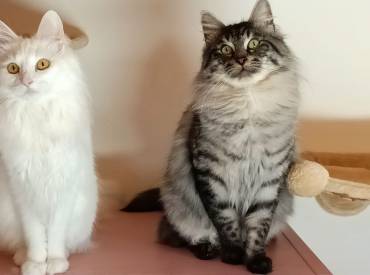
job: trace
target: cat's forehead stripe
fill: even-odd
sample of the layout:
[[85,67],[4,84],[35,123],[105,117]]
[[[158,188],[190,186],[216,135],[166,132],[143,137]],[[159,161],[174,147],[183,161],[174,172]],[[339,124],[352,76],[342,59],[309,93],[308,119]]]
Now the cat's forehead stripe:
[[242,44],[246,50],[248,45],[248,44],[251,39],[255,37],[254,33],[250,30],[248,28],[248,31],[240,32],[238,35],[240,36],[228,36],[224,35],[222,38],[222,42],[225,44],[230,46],[235,49],[235,44],[236,42],[241,43],[238,41],[243,41]]
[[252,38],[253,37],[246,37],[245,41],[244,39],[244,44],[243,44],[245,49],[249,48],[248,47],[248,45],[250,41]]
[[226,39],[226,38],[225,36],[222,40],[224,44],[225,44],[231,47],[235,50],[235,46],[233,42],[230,40]]

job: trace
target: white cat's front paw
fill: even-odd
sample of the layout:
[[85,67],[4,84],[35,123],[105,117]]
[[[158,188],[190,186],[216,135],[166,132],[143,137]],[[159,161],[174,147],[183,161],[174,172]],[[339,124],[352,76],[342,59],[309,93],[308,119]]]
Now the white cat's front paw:
[[18,266],[21,266],[26,260],[27,256],[26,249],[22,248],[20,249],[18,249],[14,255],[13,258],[14,263]]
[[45,275],[46,273],[46,263],[35,262],[33,261],[28,260],[24,262],[21,267],[21,274],[24,275]]
[[52,258],[47,260],[47,269],[46,271],[48,275],[58,274],[63,273],[67,271],[69,267],[69,263],[67,259],[63,258]]

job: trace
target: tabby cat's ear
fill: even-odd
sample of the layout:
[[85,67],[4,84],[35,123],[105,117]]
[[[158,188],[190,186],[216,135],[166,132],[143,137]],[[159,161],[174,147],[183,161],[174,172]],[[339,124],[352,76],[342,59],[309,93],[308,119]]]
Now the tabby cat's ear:
[[18,37],[4,22],[0,21],[0,53],[3,51],[3,47],[10,42]]
[[270,32],[275,32],[275,27],[273,19],[273,16],[270,4],[267,0],[258,0],[254,7],[254,8],[250,17],[249,21],[255,24],[256,26],[261,27],[265,29]]
[[203,10],[202,15],[201,22],[202,24],[205,41],[207,44],[212,42],[220,33],[223,27],[224,29],[225,25],[210,13]]
[[57,13],[54,11],[50,10],[45,13],[40,22],[36,36],[39,38],[43,39],[58,40],[62,41],[64,38],[64,33],[63,24],[61,19]]

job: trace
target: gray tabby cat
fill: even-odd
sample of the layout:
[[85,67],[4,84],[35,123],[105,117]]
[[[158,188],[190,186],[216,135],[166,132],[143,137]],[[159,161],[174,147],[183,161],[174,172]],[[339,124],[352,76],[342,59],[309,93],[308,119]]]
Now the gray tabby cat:
[[[295,133],[299,98],[295,58],[274,24],[270,6],[267,0],[259,0],[256,5],[248,22],[226,26],[206,11],[202,16],[202,22],[206,44],[204,50],[202,67],[196,79],[194,99],[183,115],[176,133],[168,164],[165,180],[160,193],[165,215],[160,224],[159,237],[161,242],[174,246],[187,245],[199,259],[210,259],[216,257],[220,252],[222,261],[232,264],[238,264],[244,261],[250,271],[256,273],[267,273],[272,271],[271,259],[264,254],[267,242],[280,231],[292,209],[292,198],[286,187],[287,174],[296,157]],[[126,210],[135,210],[136,199]],[[141,195],[141,204],[146,202]]]

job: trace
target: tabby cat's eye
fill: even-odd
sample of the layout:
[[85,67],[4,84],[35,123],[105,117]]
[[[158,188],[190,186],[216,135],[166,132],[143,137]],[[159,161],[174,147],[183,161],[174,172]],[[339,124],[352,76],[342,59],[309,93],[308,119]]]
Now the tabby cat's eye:
[[251,39],[248,44],[248,49],[250,50],[254,50],[258,47],[259,43],[260,42],[256,39]]
[[36,65],[37,70],[44,70],[50,67],[50,61],[47,59],[43,58],[39,60]]
[[232,47],[228,45],[224,45],[221,49],[222,54],[226,56],[231,56],[233,52],[233,51]]
[[10,74],[17,74],[20,70],[19,66],[15,63],[10,63],[9,65],[8,63],[7,69]]
[[262,40],[259,44],[259,46],[263,51],[267,51],[270,47],[268,43],[263,41]]

